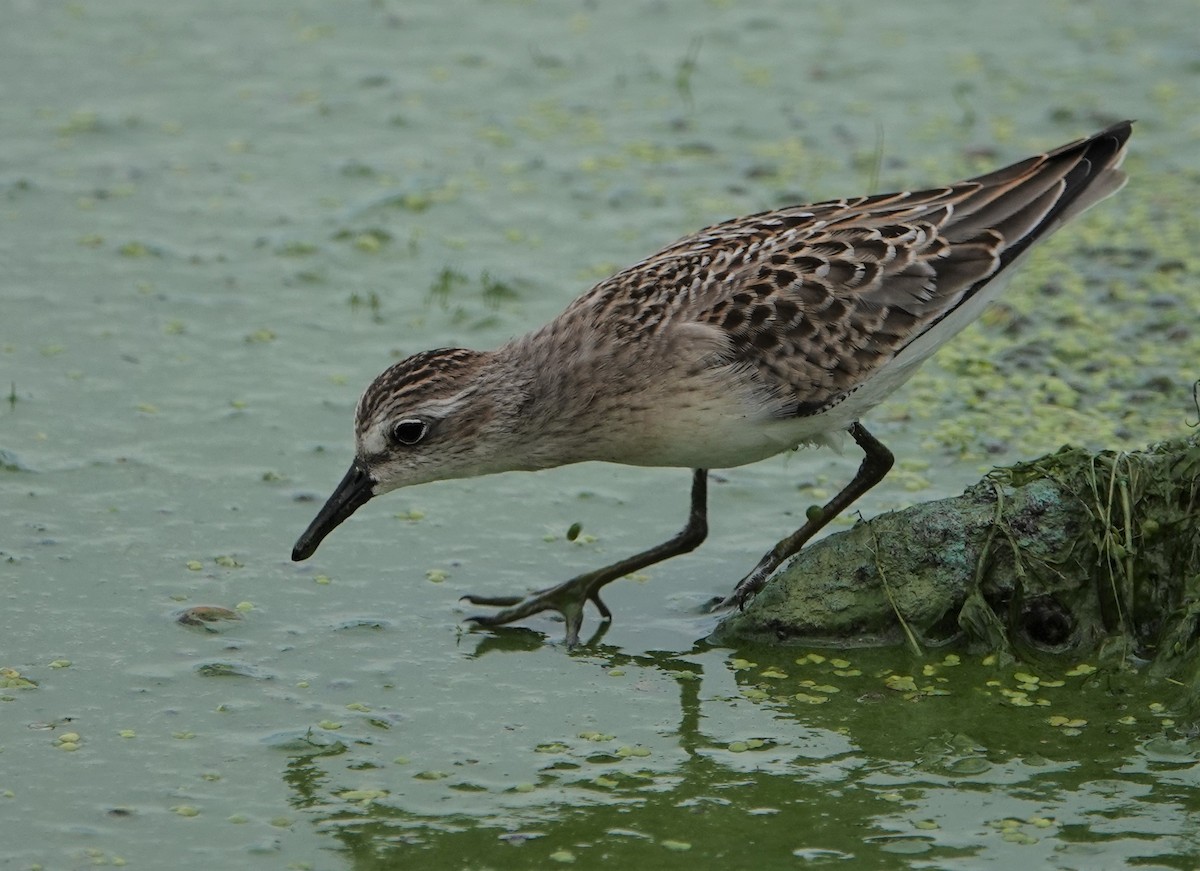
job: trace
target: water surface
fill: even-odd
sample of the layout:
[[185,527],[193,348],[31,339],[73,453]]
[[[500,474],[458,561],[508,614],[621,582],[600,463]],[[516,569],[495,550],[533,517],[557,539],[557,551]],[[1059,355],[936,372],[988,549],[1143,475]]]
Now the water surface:
[[[665,538],[684,520],[689,473],[592,465],[422,486],[372,503],[299,566],[289,549],[350,460],[352,408],[363,385],[396,356],[435,346],[491,347],[547,320],[596,279],[707,223],[784,203],[942,182],[1078,137],[1120,118],[1138,117],[1129,189],[1043,248],[1003,302],[872,418],[901,463],[859,506],[865,514],[955,492],[989,466],[1077,443],[1130,449],[1183,430],[1196,373],[1198,76],[1189,1],[955,5],[446,2],[9,3],[0,46],[0,628],[0,780],[0,867],[529,868],[559,864],[709,867],[1190,867],[1197,862],[1196,749],[1171,710],[1171,689],[1138,675],[930,654],[831,652],[708,649],[701,602],[728,589],[768,546],[852,475],[857,457],[805,452],[722,473],[711,495],[711,538],[702,549],[611,588],[616,624],[593,647],[568,656],[549,618],[497,635],[464,631],[461,593],[503,594],[567,577]],[[242,615],[211,632],[179,626],[174,616],[195,605],[221,605]]]

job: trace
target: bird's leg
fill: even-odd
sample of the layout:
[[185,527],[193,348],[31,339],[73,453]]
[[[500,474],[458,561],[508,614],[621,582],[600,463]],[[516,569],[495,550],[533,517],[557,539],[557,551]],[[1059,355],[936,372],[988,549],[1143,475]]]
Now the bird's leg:
[[497,606],[504,609],[494,614],[472,616],[465,619],[482,626],[504,625],[543,611],[557,611],[564,617],[567,626],[566,643],[569,648],[578,644],[584,606],[589,601],[593,602],[604,620],[611,620],[611,612],[599,597],[600,588],[612,581],[653,564],[690,551],[703,542],[707,534],[706,506],[707,486],[707,469],[695,469],[693,479],[689,517],[686,526],[668,541],[608,566],[581,575],[552,587],[523,596],[491,597],[468,595],[462,598],[475,605]]
[[731,594],[721,603],[721,607],[736,606],[740,608],[763,588],[772,574],[787,559],[798,552],[807,542],[831,520],[884,478],[893,465],[894,457],[890,450],[869,433],[860,423],[855,422],[847,429],[864,452],[864,457],[852,481],[821,508],[811,508],[806,522],[801,528],[781,541],[764,556],[753,570],[739,582]]

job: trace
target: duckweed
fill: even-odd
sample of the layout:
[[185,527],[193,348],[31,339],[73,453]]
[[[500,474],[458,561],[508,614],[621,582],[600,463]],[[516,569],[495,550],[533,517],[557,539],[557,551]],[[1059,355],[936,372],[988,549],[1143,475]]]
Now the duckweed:
[[336,794],[344,801],[367,804],[389,795],[388,790],[376,789],[350,789]]
[[816,695],[801,692],[793,695],[792,698],[797,701],[807,704],[818,705],[827,703],[829,700],[828,696]]
[[5,667],[0,669],[0,688],[5,689],[32,689],[38,686],[36,682],[22,676],[20,672],[15,669]]
[[448,778],[449,774],[446,772],[434,770],[425,770],[412,775],[414,779],[425,781],[436,781]]

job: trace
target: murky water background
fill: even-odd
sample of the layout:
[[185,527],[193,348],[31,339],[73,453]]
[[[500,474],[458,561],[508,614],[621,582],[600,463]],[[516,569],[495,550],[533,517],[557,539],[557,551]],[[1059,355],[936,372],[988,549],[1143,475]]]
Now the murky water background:
[[[712,539],[699,551],[611,588],[616,623],[595,647],[567,656],[550,619],[497,635],[463,632],[460,593],[501,594],[561,579],[667,537],[685,518],[688,472],[591,466],[423,486],[372,503],[299,566],[289,548],[350,460],[352,407],[361,388],[395,356],[441,345],[489,347],[541,323],[603,275],[708,222],[784,203],[947,181],[1136,116],[1131,187],[1045,248],[1005,300],[873,418],[902,464],[860,507],[867,513],[954,492],[989,465],[1052,450],[1065,441],[1130,448],[1183,431],[1196,372],[1200,89],[1194,2],[1019,2],[1006,4],[362,2],[66,3],[18,0],[5,6],[0,37],[0,668],[0,868],[310,868],[703,867],[1192,867],[1200,856],[1196,748],[1170,707],[1171,688],[1135,674],[905,654],[706,649],[711,622],[695,606],[727,588],[819,498],[849,478],[858,459],[809,452],[723,473],[711,496]],[[217,633],[181,627],[173,616],[196,604],[240,609]]]

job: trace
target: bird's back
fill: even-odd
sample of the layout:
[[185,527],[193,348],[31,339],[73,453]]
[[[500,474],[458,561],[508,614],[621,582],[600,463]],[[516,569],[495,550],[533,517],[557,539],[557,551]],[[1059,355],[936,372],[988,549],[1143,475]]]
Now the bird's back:
[[1036,242],[1122,186],[1125,177],[1118,168],[1132,127],[1125,121],[1092,136],[979,177],[937,189],[870,196],[781,209],[721,223],[684,238],[597,285],[568,308],[558,322],[605,333],[620,343],[651,346],[684,325],[704,325],[717,331],[725,348],[723,361],[750,369],[765,392],[779,400],[772,414],[808,416],[828,410],[887,370],[893,373],[886,381],[902,382],[916,365],[973,319],[1000,289],[997,277]]

